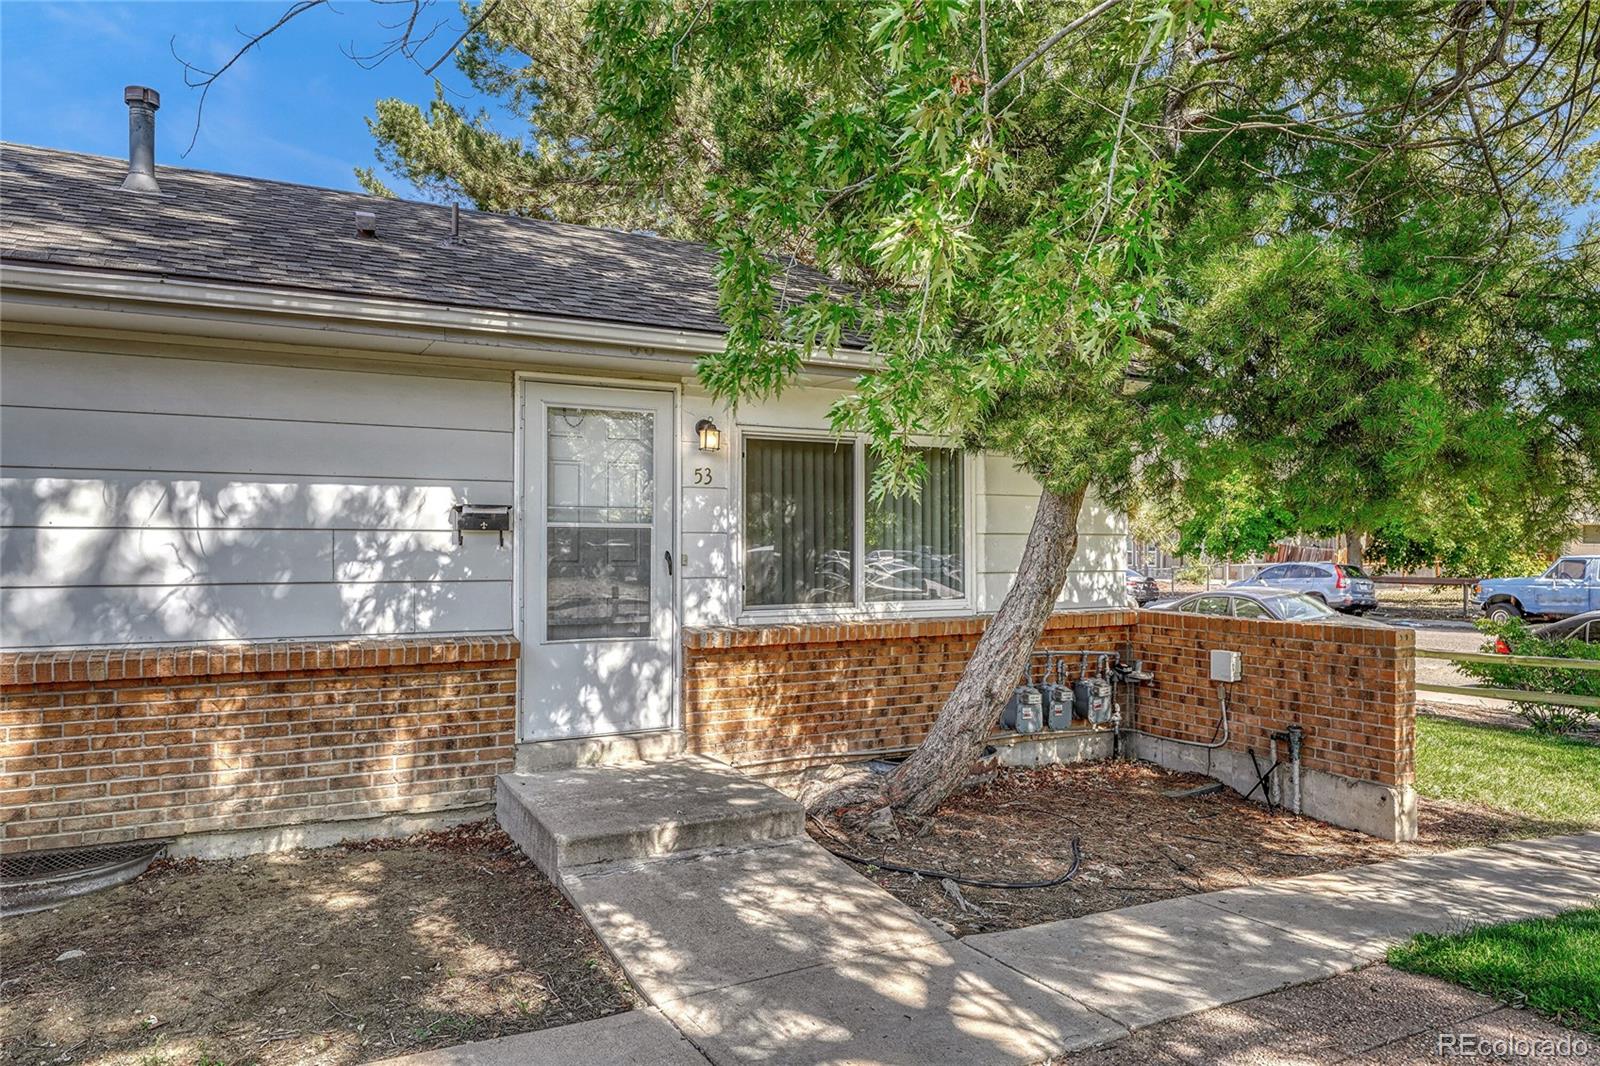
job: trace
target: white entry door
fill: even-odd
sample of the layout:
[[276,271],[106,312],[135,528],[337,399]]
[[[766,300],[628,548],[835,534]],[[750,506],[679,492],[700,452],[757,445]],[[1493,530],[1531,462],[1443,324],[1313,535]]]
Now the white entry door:
[[523,656],[520,683],[523,740],[540,740],[604,735],[669,728],[674,724],[675,648],[678,632],[672,553],[674,544],[673,395],[665,392],[529,382],[523,393],[524,459],[523,512]]

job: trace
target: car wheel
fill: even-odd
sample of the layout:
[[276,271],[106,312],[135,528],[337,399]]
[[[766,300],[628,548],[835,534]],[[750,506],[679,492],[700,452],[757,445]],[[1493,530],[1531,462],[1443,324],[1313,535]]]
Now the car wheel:
[[1329,605],[1325,594],[1314,592],[1309,594],[1313,598],[1321,602],[1325,606]]
[[1490,621],[1497,623],[1504,623],[1522,617],[1522,612],[1516,604],[1508,601],[1501,601],[1489,605],[1485,610],[1485,614]]

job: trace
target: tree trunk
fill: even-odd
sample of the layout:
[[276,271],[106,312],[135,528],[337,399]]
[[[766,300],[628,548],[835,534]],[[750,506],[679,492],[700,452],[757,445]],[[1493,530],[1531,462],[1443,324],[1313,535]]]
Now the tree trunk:
[[1346,561],[1350,564],[1357,567],[1364,567],[1364,536],[1359,530],[1345,533]]
[[997,723],[1004,704],[1023,675],[1064,584],[1076,553],[1078,516],[1085,493],[1082,487],[1067,494],[1044,490],[1014,581],[924,741],[889,777],[883,791],[889,805],[908,814],[927,814],[963,783]]

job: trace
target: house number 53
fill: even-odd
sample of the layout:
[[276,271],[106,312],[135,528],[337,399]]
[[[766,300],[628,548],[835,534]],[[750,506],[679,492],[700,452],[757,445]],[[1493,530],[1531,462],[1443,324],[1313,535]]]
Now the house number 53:
[[693,484],[698,485],[711,485],[713,480],[711,467],[696,467],[693,471]]

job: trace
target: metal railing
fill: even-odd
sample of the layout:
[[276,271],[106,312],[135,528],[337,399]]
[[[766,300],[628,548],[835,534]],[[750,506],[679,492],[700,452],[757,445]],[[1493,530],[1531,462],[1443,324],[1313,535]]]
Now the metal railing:
[[[1464,695],[1519,702],[1594,709],[1600,709],[1600,697],[1566,693],[1554,693],[1545,691],[1487,686],[1460,686],[1418,682],[1414,685],[1418,691]],[[1565,670],[1600,671],[1600,660],[1534,656],[1505,655],[1476,652],[1456,652],[1420,648],[1415,650],[1415,657],[1461,663],[1477,663]]]

